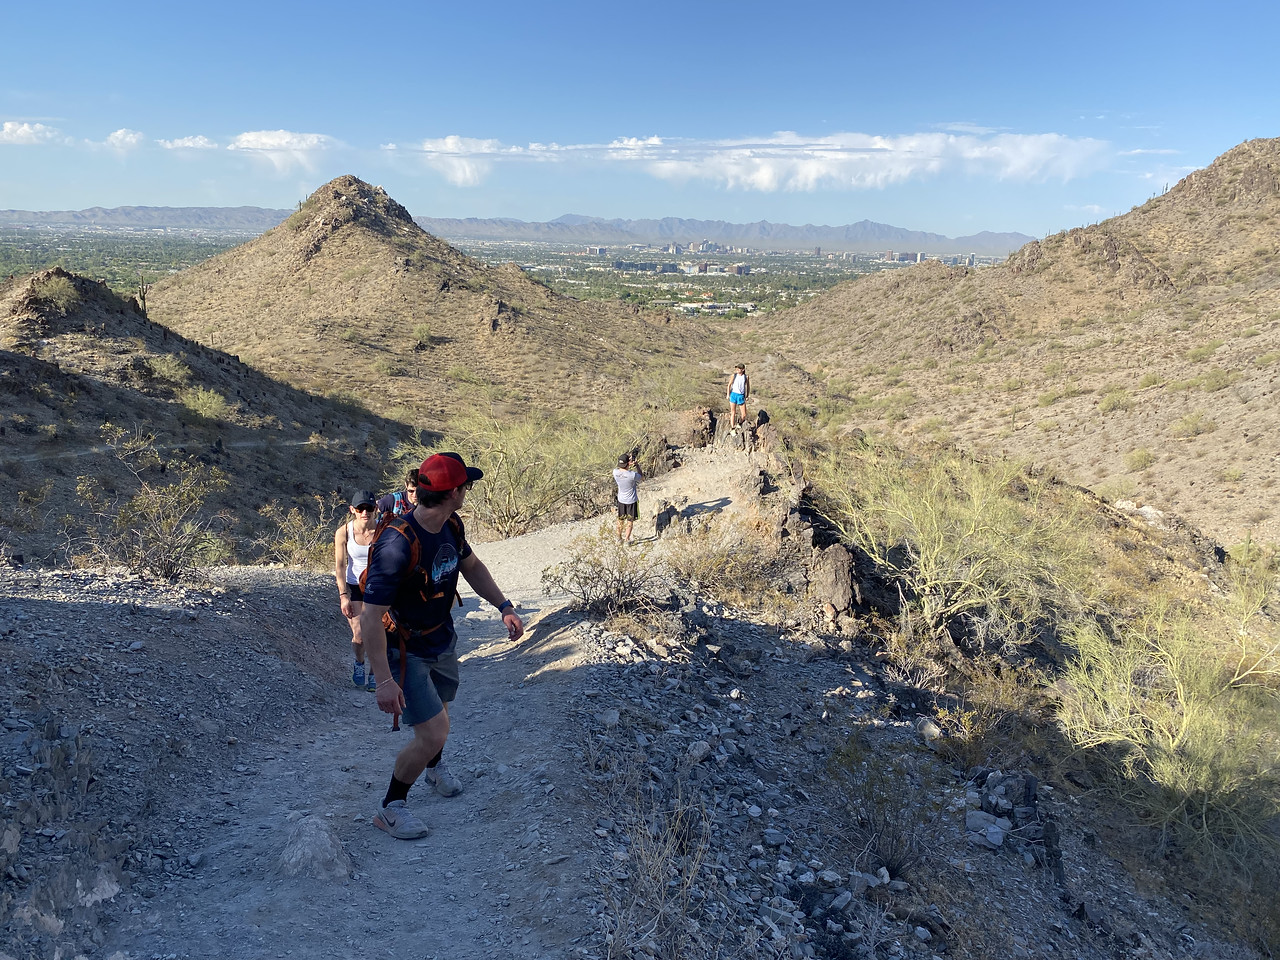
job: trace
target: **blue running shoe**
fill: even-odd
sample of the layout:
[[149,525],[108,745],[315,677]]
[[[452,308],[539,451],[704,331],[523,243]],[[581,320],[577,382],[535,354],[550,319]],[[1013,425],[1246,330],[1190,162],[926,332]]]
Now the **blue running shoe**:
[[[366,675],[365,664],[362,662],[356,662],[353,668],[352,681],[355,686],[361,687],[365,685],[366,681]],[[369,676],[372,680],[372,673],[370,670]]]

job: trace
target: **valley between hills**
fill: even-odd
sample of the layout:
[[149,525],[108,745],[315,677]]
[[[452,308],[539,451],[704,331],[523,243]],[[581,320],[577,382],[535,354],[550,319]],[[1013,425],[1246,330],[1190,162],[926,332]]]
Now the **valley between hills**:
[[[0,637],[9,654],[0,777],[1,958],[348,955],[397,918],[378,898],[383,881],[449,895],[426,861],[392,861],[369,845],[366,804],[383,770],[363,751],[380,719],[346,682],[347,628],[334,611],[325,551],[351,488],[392,489],[425,448],[458,446],[518,493],[543,492],[546,478],[579,472],[543,510],[512,520],[480,489],[467,528],[516,583],[537,632],[516,651],[490,642],[491,612],[470,596],[464,632],[487,714],[464,739],[470,808],[439,832],[467,905],[447,922],[465,956],[681,957],[1272,957],[1280,931],[1272,890],[1280,829],[1277,730],[1275,381],[1280,368],[1280,140],[1248,141],[1126,215],[1028,243],[999,265],[978,269],[930,263],[854,279],[791,309],[726,320],[560,295],[511,264],[492,269],[428,233],[386,191],[346,175],[321,186],[278,226],[129,297],[55,266],[0,282]],[[1088,684],[1087,648],[1100,664],[1125,651],[1107,690],[1133,693],[1132,727],[1159,741],[1169,717],[1200,733],[1153,754],[1072,736],[1071,691]],[[134,497],[187,495],[203,510],[163,529],[164,544],[206,521],[210,535],[168,576],[136,568],[83,534],[147,520]],[[961,513],[998,500],[1004,527],[938,522],[940,545],[978,544],[934,581],[923,581],[925,523],[873,526],[935,496]],[[630,554],[608,541],[612,461],[632,448],[646,465],[645,546]],[[579,596],[648,557],[668,565],[636,603],[593,607]],[[283,879],[281,816],[331,852],[304,880]],[[1207,853],[1186,838],[1197,797],[1245,825]],[[724,422],[724,383],[738,361],[751,373],[750,425],[731,431]],[[294,919],[314,895],[342,936],[331,943]],[[957,595],[994,566],[1011,572],[978,598]],[[288,799],[278,810],[251,789],[259,775]],[[461,866],[481,837],[495,842],[483,867]],[[895,803],[928,827],[901,836]],[[524,431],[519,464],[495,441]],[[340,774],[316,772],[329,753],[347,757]],[[1160,779],[1185,761],[1202,780]],[[300,771],[317,780],[315,802],[298,787]],[[1188,689],[1213,691],[1193,717]],[[333,884],[355,884],[354,907]]]

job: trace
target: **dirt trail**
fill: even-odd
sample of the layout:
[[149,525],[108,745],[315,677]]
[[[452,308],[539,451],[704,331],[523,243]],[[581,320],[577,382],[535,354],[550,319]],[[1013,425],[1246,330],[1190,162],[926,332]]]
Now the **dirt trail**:
[[[389,733],[389,718],[377,710],[371,694],[352,688],[333,699],[330,717],[271,735],[229,775],[211,777],[208,795],[189,797],[189,808],[170,811],[180,826],[188,818],[213,838],[198,855],[197,877],[170,885],[110,931],[102,956],[183,958],[350,957],[356,952],[370,957],[531,958],[570,956],[597,931],[588,905],[597,892],[591,872],[595,804],[583,791],[577,732],[562,721],[566,705],[578,702],[588,681],[581,668],[597,656],[563,611],[565,596],[541,596],[541,571],[564,557],[572,539],[601,526],[599,517],[476,548],[507,594],[518,601],[529,631],[517,645],[506,642],[498,614],[464,588],[464,608],[455,612],[463,667],[446,756],[466,787],[460,797],[441,799],[422,779],[410,794],[410,806],[431,825],[431,836],[413,843],[393,839],[370,824],[386,786],[394,755],[409,733]],[[324,820],[352,860],[354,873],[344,880],[281,876],[275,864],[296,821],[310,815]],[[641,487],[642,516],[650,519],[658,496],[723,507],[729,502],[727,476],[746,461],[741,455],[698,453],[693,464]]]

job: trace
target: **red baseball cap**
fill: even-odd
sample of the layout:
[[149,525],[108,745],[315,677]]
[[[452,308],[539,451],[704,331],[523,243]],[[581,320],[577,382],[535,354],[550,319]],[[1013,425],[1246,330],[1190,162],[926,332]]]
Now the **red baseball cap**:
[[466,466],[461,456],[451,452],[432,455],[422,462],[418,472],[418,488],[434,491],[450,490],[483,477],[483,472],[477,468]]

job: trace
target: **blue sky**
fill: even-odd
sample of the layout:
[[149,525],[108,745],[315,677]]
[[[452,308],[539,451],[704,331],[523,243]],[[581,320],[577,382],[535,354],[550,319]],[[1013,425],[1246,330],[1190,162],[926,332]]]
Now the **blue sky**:
[[290,207],[328,179],[347,172],[383,186],[415,215],[550,219],[564,213],[839,224],[865,219],[956,236],[986,229],[1041,235],[1124,212],[1245,139],[1280,135],[1274,40],[1280,33],[1280,4],[1245,2],[1221,9],[1185,3],[803,3],[327,3],[77,3],[48,8],[28,3],[4,11],[5,61],[0,77],[0,208],[59,209],[121,205]]

